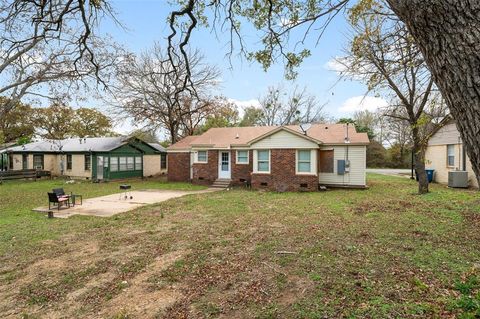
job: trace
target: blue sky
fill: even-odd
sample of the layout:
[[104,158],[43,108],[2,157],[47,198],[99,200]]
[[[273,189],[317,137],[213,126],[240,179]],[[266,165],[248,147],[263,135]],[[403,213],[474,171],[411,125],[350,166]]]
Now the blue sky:
[[[324,109],[329,115],[337,118],[350,115],[345,111],[361,108],[374,108],[378,102],[373,99],[361,100],[366,91],[365,86],[357,82],[339,80],[338,75],[327,67],[327,63],[337,56],[342,55],[342,49],[347,42],[348,26],[344,16],[340,14],[332,22],[316,47],[314,45],[316,39],[312,37],[308,47],[312,53],[311,57],[305,60],[299,71],[299,75],[295,83],[301,86],[307,86],[309,92],[317,96],[318,100],[322,103],[328,102]],[[218,39],[210,29],[199,28],[195,30],[192,35],[191,48],[197,48],[205,55],[207,62],[217,65],[222,72],[222,83],[219,89],[220,93],[228,98],[239,101],[239,105],[248,105],[247,101],[255,100],[266,91],[267,87],[284,81],[284,69],[281,63],[274,65],[265,73],[258,63],[245,60],[234,56],[231,61],[232,69],[228,59],[225,55],[228,51],[227,38],[220,35]],[[130,1],[126,0],[119,0],[111,2],[118,18],[128,30],[123,30],[110,21],[102,22],[101,31],[110,34],[115,40],[134,52],[140,52],[152,46],[155,41],[166,44],[166,36],[170,33],[166,21],[171,8],[167,1],[143,0]],[[254,44],[257,39],[252,28],[245,26],[244,33],[249,41]],[[358,106],[361,101],[364,106]],[[288,81],[285,85],[291,85]]]

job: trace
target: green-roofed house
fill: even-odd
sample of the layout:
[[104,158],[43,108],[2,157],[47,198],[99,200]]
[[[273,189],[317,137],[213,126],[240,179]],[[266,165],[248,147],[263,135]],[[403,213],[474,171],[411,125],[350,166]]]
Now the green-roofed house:
[[167,169],[166,151],[161,145],[154,143],[147,143],[135,137],[100,137],[98,138],[75,138],[59,140],[47,140],[35,142],[19,146],[10,147],[0,151],[0,166],[9,170],[36,169],[50,171],[53,176],[68,176],[72,178],[79,179],[107,180],[160,175],[166,173]]

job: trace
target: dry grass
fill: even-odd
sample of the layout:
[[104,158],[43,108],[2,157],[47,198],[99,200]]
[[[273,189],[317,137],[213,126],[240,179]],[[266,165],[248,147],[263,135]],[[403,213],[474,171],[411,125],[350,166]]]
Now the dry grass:
[[475,315],[478,289],[476,268],[480,260],[479,204],[477,192],[448,190],[441,186],[433,186],[432,193],[424,196],[414,195],[415,185],[407,179],[371,175],[369,179],[370,190],[335,190],[322,193],[282,193],[254,192],[242,190],[187,196],[106,219],[90,217],[76,217],[66,220],[45,221],[56,238],[39,239],[29,245],[16,242],[15,233],[21,238],[27,236],[25,228],[13,220],[7,225],[0,225],[0,230],[6,240],[0,262],[0,310],[6,317],[47,318],[246,318],[442,318]]

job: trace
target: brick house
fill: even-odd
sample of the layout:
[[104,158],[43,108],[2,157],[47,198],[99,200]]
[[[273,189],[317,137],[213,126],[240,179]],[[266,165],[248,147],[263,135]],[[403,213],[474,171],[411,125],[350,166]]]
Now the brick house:
[[297,125],[281,126],[213,128],[201,135],[187,137],[167,148],[168,158],[168,181],[189,181],[193,183],[210,185],[220,180],[233,185],[251,184],[253,189],[266,189],[280,191],[316,191],[320,185],[331,186],[364,188],[366,184],[366,147],[369,141],[366,133],[357,133],[353,125],[339,124],[316,124],[303,128]]

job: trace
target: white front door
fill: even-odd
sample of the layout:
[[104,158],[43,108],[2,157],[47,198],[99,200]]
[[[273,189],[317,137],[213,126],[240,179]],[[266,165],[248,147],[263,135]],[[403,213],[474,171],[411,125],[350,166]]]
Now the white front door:
[[219,151],[219,174],[218,174],[220,179],[231,179],[231,173],[230,156],[230,152],[228,151]]

